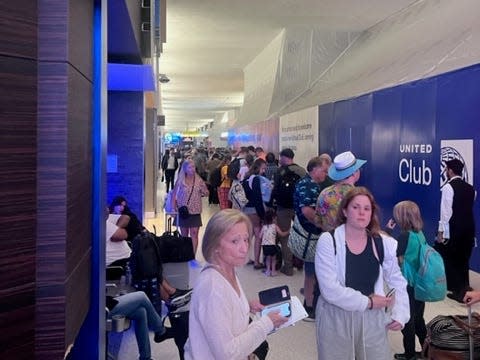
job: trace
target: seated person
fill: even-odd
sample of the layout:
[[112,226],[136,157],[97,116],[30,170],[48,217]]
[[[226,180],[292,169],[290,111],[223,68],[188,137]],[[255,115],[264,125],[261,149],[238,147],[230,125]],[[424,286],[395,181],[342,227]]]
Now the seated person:
[[131,211],[127,204],[126,199],[122,196],[116,196],[112,201],[109,209],[111,214],[120,215],[125,215],[123,218],[122,227],[124,227],[128,235],[127,240],[130,241],[137,235],[146,229],[145,228],[136,215],[136,214]]
[[[130,259],[131,249],[127,242],[127,234],[126,227],[130,218],[129,216],[117,214],[108,214],[107,211],[106,230],[106,266],[120,266],[125,268]],[[170,284],[164,277],[159,283],[160,298],[166,302],[170,310],[173,311],[177,308],[185,305],[190,300],[192,289],[177,289]]]
[[135,321],[134,326],[136,339],[141,360],[151,360],[151,351],[149,335],[149,330],[155,331],[154,341],[158,343],[173,337],[173,330],[169,327],[164,327],[162,319],[154,308],[152,304],[144,292],[138,291],[113,298],[107,297],[106,306],[110,310],[109,317],[116,315],[120,315]]
[[131,249],[126,240],[128,236],[125,226],[118,226],[120,225],[124,225],[128,219],[119,215],[111,214],[107,213],[106,228],[106,266],[118,266],[125,267],[130,257]]

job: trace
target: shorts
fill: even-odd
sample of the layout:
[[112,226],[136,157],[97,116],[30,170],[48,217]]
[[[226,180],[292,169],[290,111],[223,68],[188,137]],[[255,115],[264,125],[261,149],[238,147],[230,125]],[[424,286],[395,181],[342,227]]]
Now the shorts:
[[277,253],[277,246],[275,245],[262,245],[263,254],[266,256],[275,256]]

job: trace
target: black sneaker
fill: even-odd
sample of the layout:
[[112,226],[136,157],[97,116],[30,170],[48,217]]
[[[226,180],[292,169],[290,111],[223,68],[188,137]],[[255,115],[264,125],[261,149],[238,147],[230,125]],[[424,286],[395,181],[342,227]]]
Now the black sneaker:
[[180,289],[176,289],[176,291],[172,294],[167,302],[169,306],[178,308],[190,302],[191,297],[193,290],[194,289],[185,289],[187,290]]
[[454,293],[447,293],[447,297],[462,304],[464,304],[463,300],[463,296],[460,295],[462,294]]
[[399,360],[410,360],[423,359],[422,356],[421,352],[416,352],[414,356],[409,358],[406,357],[405,353],[400,353],[394,354],[394,359]]
[[164,331],[162,332],[155,332],[154,339],[155,342],[158,343],[163,342],[163,341],[174,337],[174,332],[172,328],[170,327],[164,327]]

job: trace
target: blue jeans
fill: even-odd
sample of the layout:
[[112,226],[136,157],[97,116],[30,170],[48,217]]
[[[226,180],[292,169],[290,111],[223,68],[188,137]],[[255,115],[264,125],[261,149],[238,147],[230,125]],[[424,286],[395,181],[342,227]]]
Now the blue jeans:
[[164,332],[164,327],[161,318],[144,292],[140,291],[130,293],[115,298],[119,303],[110,311],[110,316],[117,315],[122,315],[135,321],[135,333],[140,356],[140,360],[146,360],[151,358],[151,351],[149,335],[149,329],[156,332]]

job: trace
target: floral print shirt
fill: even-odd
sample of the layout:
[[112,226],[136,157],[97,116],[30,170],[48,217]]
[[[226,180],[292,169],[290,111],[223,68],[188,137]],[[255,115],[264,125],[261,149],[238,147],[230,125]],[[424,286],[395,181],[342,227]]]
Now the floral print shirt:
[[298,181],[295,188],[294,197],[294,207],[295,213],[299,220],[303,228],[308,232],[315,234],[320,234],[321,230],[309,221],[303,214],[301,209],[306,206],[314,208],[318,197],[320,193],[321,189],[321,184],[314,182],[310,175],[307,173],[303,178]]
[[337,225],[336,220],[339,207],[342,200],[345,196],[354,186],[350,184],[341,183],[337,183],[326,188],[321,192],[318,198],[316,206],[316,212],[320,217],[320,222],[321,226],[324,231],[330,231],[334,229]]

